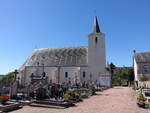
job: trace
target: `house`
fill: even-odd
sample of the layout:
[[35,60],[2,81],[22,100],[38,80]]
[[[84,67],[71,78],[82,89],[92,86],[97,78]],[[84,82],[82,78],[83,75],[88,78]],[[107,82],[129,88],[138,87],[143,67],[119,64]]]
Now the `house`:
[[137,53],[135,52],[133,56],[133,63],[135,78],[135,85],[138,87],[150,87],[150,52]]

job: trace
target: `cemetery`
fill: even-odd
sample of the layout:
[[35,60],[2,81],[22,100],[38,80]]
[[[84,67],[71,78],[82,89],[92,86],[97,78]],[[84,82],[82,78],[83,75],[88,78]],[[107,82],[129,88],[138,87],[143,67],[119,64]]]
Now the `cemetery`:
[[[150,34],[149,29],[149,21],[150,17],[148,11],[150,3],[148,0],[137,2],[136,0],[114,1],[97,0],[93,1],[88,0],[86,1],[77,0],[71,1],[55,1],[47,0],[43,1],[37,0],[20,0],[10,1],[2,0],[0,3],[0,12],[1,16],[0,21],[1,25],[0,34],[1,39],[0,44],[1,59],[0,88],[0,113],[150,113],[150,56],[148,38]],[[88,22],[92,20],[94,16],[92,24]],[[131,56],[131,51],[134,54]]]
[[146,109],[150,108],[150,88],[145,87],[141,87],[141,88],[136,89],[137,95],[137,105],[142,108],[148,108]]
[[66,108],[71,107],[76,105],[74,104],[80,102],[84,101],[84,99],[88,98],[93,95],[96,95],[96,91],[101,91],[107,89],[106,87],[101,87],[91,83],[92,84],[88,84],[80,86],[79,84],[72,85],[68,83],[69,84],[57,84],[55,83],[47,84],[47,78],[44,74],[40,76],[31,76],[31,85],[26,88],[22,87],[21,86],[18,81],[20,79],[16,78],[18,72],[16,69],[14,72],[14,80],[9,84],[11,84],[10,89],[8,92],[9,93],[1,93],[0,96],[0,111],[5,112],[11,111],[13,110],[20,109],[24,106],[28,105],[33,107],[37,107],[56,108]]

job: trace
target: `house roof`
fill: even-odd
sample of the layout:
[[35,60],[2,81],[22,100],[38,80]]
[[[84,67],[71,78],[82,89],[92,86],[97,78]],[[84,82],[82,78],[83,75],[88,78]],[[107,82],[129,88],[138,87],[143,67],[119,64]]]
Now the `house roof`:
[[44,63],[44,66],[76,66],[87,65],[87,56],[88,48],[86,47],[69,47],[65,48],[48,48],[40,49],[36,49],[32,54],[26,61],[22,66],[20,69],[21,69],[26,66],[38,66],[36,65],[42,66]]
[[142,53],[136,53],[135,52],[134,57],[136,61],[137,62],[150,62],[150,52],[146,52]]

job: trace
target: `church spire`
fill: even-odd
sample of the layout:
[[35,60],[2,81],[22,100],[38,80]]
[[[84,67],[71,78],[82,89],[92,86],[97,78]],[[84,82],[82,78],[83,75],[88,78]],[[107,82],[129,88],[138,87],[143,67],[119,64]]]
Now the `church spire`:
[[97,16],[95,16],[94,19],[93,32],[94,33],[100,33],[100,30],[97,18]]

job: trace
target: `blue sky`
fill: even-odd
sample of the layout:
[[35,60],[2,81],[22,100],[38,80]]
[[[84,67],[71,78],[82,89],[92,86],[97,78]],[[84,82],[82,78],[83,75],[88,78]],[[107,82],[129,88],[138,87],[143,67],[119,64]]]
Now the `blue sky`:
[[138,52],[150,51],[150,0],[0,0],[0,74],[4,74],[14,70],[20,67],[32,52],[36,48],[46,48],[74,46],[87,46],[87,36],[92,30],[93,16],[97,15],[99,22],[101,31],[106,34],[106,49],[107,61],[112,62],[118,66],[132,66],[132,52],[134,49]]

